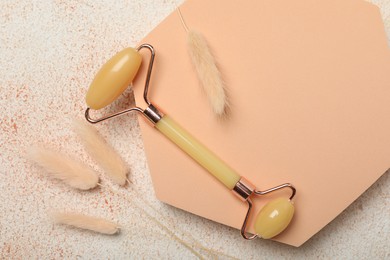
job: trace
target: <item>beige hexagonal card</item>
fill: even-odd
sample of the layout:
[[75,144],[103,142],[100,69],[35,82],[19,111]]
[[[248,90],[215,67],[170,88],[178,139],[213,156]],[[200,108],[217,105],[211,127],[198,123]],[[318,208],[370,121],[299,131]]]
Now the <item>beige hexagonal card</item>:
[[[217,60],[229,92],[231,110],[227,120],[219,120],[213,113],[201,89],[187,51],[186,35],[177,12],[173,13],[143,40],[156,48],[156,58],[150,88],[149,99],[200,140],[239,173],[249,179],[261,190],[286,182],[292,182],[298,190],[295,198],[296,214],[289,228],[274,240],[299,247],[338,215],[382,175],[390,166],[390,53],[379,9],[375,6],[362,0],[325,0],[321,1],[301,0],[243,1],[225,0],[190,0],[180,7],[188,26],[203,33]],[[141,118],[140,122],[148,161],[157,196],[162,201],[198,215],[239,229],[246,213],[246,204],[242,202],[201,167]],[[143,66],[134,86],[137,103],[142,106],[143,78],[147,62]],[[256,211],[269,200],[256,200]],[[145,62],[148,57],[145,51]]]

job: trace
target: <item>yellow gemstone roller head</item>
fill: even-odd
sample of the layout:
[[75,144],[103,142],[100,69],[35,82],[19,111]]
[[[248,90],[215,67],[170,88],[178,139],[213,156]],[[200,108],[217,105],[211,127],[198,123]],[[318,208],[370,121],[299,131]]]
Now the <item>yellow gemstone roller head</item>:
[[[241,178],[234,187],[232,191],[236,195],[243,201],[247,202],[248,206],[248,210],[241,229],[241,234],[245,239],[250,240],[259,237],[266,239],[272,238],[280,233],[288,226],[292,219],[294,214],[294,207],[291,200],[295,197],[296,191],[295,187],[289,183],[287,183],[262,191],[256,190],[256,187],[249,181],[243,177]],[[247,234],[246,229],[247,223],[252,210],[252,198],[262,196],[286,188],[291,189],[291,196],[288,198],[278,198],[265,204],[256,217],[255,222],[255,234],[251,235]]]
[[141,64],[142,58],[138,51],[132,48],[126,48],[111,58],[100,70],[95,77],[87,93],[86,100],[88,107],[97,110],[102,108],[113,102],[129,85],[133,80],[136,75]]
[[259,237],[266,239],[272,238],[282,232],[289,224],[294,214],[294,206],[288,198],[278,198],[268,203],[261,209],[256,218],[255,224],[254,228]]

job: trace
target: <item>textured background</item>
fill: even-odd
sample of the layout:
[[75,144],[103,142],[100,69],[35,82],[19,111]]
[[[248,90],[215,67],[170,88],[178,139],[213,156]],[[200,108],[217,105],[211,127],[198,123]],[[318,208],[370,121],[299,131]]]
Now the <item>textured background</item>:
[[[75,191],[59,182],[51,180],[38,168],[30,164],[23,156],[28,147],[35,144],[44,144],[81,159],[101,173],[96,164],[91,160],[70,128],[72,119],[83,117],[85,91],[101,64],[119,50],[127,46],[134,46],[163,19],[175,9],[174,1],[155,0],[133,1],[16,1],[1,0],[0,5],[0,203],[0,258],[159,258],[195,258],[193,252],[176,240],[138,208],[144,202],[139,198],[140,194],[154,208],[146,207],[147,212],[172,230],[195,250],[207,258],[211,256],[210,250],[218,252],[221,258],[330,258],[334,257],[368,259],[390,258],[390,203],[389,194],[390,180],[388,172],[364,194],[332,222],[300,248],[294,248],[270,241],[258,240],[250,242],[243,241],[236,230],[209,221],[158,202],[155,198],[144,154],[143,146],[136,117],[131,115],[98,126],[99,130],[129,164],[133,186],[122,189],[115,187],[116,192],[100,189],[84,192]],[[124,227],[118,236],[105,236],[52,224],[47,213],[54,209],[68,209],[103,217],[116,221]],[[388,35],[390,35],[390,1],[386,0],[371,1],[381,8]],[[119,106],[126,106],[133,102],[132,93],[128,91]],[[110,184],[102,175],[102,183]]]

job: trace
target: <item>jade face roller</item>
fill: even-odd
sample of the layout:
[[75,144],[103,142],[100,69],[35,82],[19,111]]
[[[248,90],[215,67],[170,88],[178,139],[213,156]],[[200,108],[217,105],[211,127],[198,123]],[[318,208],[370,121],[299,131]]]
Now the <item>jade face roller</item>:
[[[150,102],[148,98],[148,91],[155,54],[154,48],[148,44],[143,44],[136,49],[130,48],[126,48],[114,56],[100,69],[92,83],[87,93],[86,100],[88,107],[85,112],[85,116],[88,122],[93,123],[97,123],[110,118],[134,111],[138,112],[150,121],[154,127],[190,156],[243,201],[248,204],[248,209],[241,230],[241,234],[244,238],[249,240],[259,237],[266,239],[274,237],[285,229],[292,219],[294,212],[294,207],[291,200],[295,195],[296,190],[291,184],[286,183],[273,188],[262,191],[256,190],[255,186],[237,173],[185,130],[170,117],[165,115]],[[125,90],[135,77],[142,62],[142,57],[139,51],[143,49],[148,49],[151,54],[147,72],[143,97],[147,105],[146,109],[134,107],[97,119],[90,118],[90,109],[98,110],[110,104]],[[269,202],[261,209],[256,218],[254,228],[256,234],[250,236],[246,230],[247,224],[252,208],[252,198],[256,196],[262,196],[284,188],[292,189],[290,198],[278,198]]]

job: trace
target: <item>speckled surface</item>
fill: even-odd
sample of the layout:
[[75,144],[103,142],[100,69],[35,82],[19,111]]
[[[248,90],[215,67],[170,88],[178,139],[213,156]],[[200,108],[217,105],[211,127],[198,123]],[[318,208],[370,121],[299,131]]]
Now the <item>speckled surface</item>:
[[[122,189],[114,187],[115,192],[103,188],[84,192],[76,191],[59,182],[49,179],[42,170],[32,165],[22,156],[28,147],[37,143],[48,145],[82,160],[101,173],[100,168],[91,160],[70,128],[72,118],[83,117],[85,91],[101,63],[114,53],[127,46],[134,46],[167,15],[175,9],[173,1],[53,1],[30,2],[2,0],[0,4],[0,163],[0,258],[20,259],[25,258],[113,258],[118,259],[141,258],[163,259],[196,258],[195,254],[154,222],[148,215],[152,216],[167,226],[199,253],[208,258],[212,256],[209,250],[213,250],[222,258],[234,257],[242,259],[265,258],[306,258],[381,259],[390,258],[390,224],[389,173],[384,174],[372,187],[331,223],[301,247],[295,248],[268,241],[259,240],[250,242],[243,241],[236,230],[217,224],[163,204],[155,199],[146,162],[138,124],[134,116],[123,117],[112,122],[99,125],[98,129],[124,158],[129,165],[133,186]],[[52,224],[47,213],[54,209],[67,209],[82,212],[116,221],[124,228],[118,236],[105,236]],[[390,36],[390,2],[386,0],[375,0],[381,8],[387,31]],[[134,101],[129,90],[114,107],[125,106]],[[147,214],[138,208],[145,201],[154,208],[147,207]],[[110,185],[103,175],[101,182]],[[142,193],[144,201],[138,198]],[[208,249],[200,249],[199,244]]]

